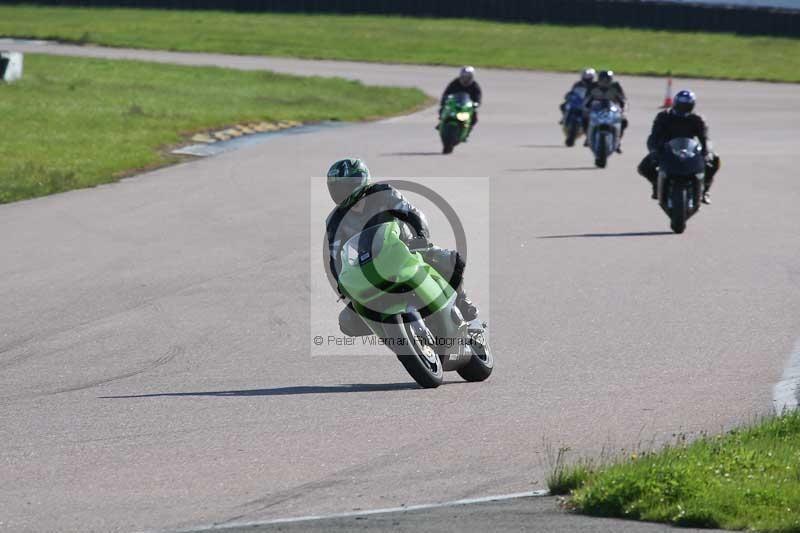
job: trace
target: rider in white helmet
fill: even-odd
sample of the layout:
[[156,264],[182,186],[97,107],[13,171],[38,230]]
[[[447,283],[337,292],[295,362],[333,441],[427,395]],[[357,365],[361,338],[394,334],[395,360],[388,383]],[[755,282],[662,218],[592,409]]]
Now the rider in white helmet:
[[569,91],[564,95],[564,101],[560,104],[559,108],[562,114],[562,118],[559,122],[559,124],[563,124],[563,115],[565,111],[566,101],[571,92],[580,92],[582,98],[589,94],[596,85],[596,80],[597,74],[595,68],[585,68],[580,73],[580,79],[574,83]]
[[482,94],[480,86],[475,79],[475,69],[471,66],[465,66],[460,69],[458,77],[453,80],[445,89],[440,101],[440,105],[439,116],[448,95],[465,92],[469,95],[471,100],[476,104],[473,118],[472,127],[473,130],[478,121],[478,116],[477,107],[481,104]]

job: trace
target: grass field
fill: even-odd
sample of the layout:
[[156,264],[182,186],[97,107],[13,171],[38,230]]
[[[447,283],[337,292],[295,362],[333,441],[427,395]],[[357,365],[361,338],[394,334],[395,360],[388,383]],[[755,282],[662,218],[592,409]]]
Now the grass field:
[[800,39],[737,36],[729,34],[715,34],[500,23],[469,20],[445,20],[392,17],[265,14],[245,14],[199,11],[18,7],[0,7],[0,35],[54,39],[126,47],[368,61],[483,66],[570,71],[589,65],[630,74],[663,74],[670,71],[679,76],[800,82]]
[[569,505],[583,513],[599,516],[627,518],[670,523],[678,526],[752,530],[783,533],[800,532],[800,411],[780,417],[767,419],[751,428],[733,431],[721,436],[706,437],[689,444],[681,443],[659,452],[634,455],[606,466],[593,467],[591,463],[585,461],[571,467],[561,466],[561,475],[550,475],[556,489],[573,488],[573,496]]
[[178,143],[189,133],[250,120],[281,121],[358,120],[407,112],[427,102],[427,97],[418,90],[370,87],[340,79],[306,78],[263,72],[243,72],[218,68],[183,67],[128,61],[116,61],[25,55],[25,78],[19,82],[0,86],[0,203],[4,203],[112,181],[134,170],[158,166],[175,161],[163,148]]

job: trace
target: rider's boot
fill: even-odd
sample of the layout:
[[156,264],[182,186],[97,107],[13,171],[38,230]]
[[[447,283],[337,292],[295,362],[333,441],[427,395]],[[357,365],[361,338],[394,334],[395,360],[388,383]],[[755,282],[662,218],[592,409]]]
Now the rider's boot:
[[460,311],[465,321],[470,322],[474,320],[478,317],[478,309],[463,290],[459,290],[456,299],[456,305]]
[[702,203],[709,205],[711,204],[711,200],[709,190],[713,182],[713,174],[710,178],[706,177],[705,184],[704,192],[702,198]]

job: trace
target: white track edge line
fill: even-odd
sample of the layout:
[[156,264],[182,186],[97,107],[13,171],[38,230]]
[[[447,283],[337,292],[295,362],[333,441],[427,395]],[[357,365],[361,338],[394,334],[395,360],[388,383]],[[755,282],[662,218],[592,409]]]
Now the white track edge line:
[[798,339],[784,369],[782,378],[773,388],[773,401],[777,414],[781,414],[788,410],[798,409],[798,399],[800,388],[800,339]]
[[244,528],[301,522],[377,515],[382,514],[398,513],[468,505],[475,504],[526,498],[550,496],[550,491],[543,489],[538,490],[472,498],[443,502],[419,504],[404,506],[337,513],[318,515],[312,515],[265,520],[261,521],[231,522],[220,524],[201,525],[190,528],[171,530],[158,530],[163,533],[186,533],[208,531],[221,531],[238,528]]

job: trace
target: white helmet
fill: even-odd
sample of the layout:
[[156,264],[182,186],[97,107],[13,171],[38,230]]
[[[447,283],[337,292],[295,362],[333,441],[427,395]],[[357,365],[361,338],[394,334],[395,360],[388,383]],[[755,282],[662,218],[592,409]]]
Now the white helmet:
[[585,68],[581,73],[581,80],[585,82],[594,82],[596,78],[596,70],[593,68]]
[[459,79],[462,85],[466,87],[472,84],[474,80],[474,75],[475,71],[474,67],[470,66],[465,66],[460,69],[459,75]]

